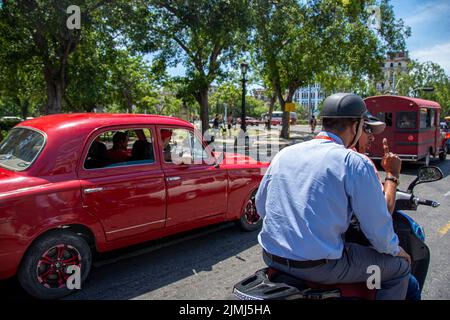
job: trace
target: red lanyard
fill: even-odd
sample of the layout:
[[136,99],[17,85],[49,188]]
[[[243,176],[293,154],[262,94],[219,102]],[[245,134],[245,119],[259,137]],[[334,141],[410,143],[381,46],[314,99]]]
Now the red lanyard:
[[313,139],[320,139],[332,141],[336,143],[338,142],[334,139],[328,136],[320,135],[317,136]]

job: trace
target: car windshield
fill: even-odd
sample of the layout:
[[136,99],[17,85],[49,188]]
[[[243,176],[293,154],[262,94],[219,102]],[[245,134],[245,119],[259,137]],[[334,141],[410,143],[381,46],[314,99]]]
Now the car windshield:
[[26,128],[15,128],[10,131],[8,135],[0,144],[0,166],[16,171],[21,171],[27,169],[33,162],[36,159],[43,147],[45,142],[45,138],[43,134],[39,132]]

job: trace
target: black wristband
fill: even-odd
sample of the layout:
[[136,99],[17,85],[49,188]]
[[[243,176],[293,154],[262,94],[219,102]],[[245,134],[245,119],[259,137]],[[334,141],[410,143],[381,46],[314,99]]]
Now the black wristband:
[[388,180],[392,181],[398,185],[399,183],[399,179],[393,176],[387,176],[385,179],[385,181]]

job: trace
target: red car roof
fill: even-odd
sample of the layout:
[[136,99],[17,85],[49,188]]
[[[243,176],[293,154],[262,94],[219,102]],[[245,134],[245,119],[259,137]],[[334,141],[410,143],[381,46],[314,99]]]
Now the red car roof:
[[60,114],[44,116],[22,122],[18,126],[29,126],[45,132],[62,129],[73,128],[77,130],[88,130],[90,131],[98,127],[122,125],[135,125],[147,124],[170,125],[179,125],[193,127],[191,123],[181,119],[173,117],[155,115],[135,114],[120,114],[98,113],[74,113],[70,114]]
[[384,100],[388,99],[393,100],[397,99],[402,100],[406,100],[414,103],[418,105],[419,106],[424,106],[441,109],[439,108],[441,108],[439,104],[438,103],[434,101],[417,98],[408,97],[402,96],[381,95],[379,96],[374,96],[363,99],[366,100],[380,100],[378,99]]

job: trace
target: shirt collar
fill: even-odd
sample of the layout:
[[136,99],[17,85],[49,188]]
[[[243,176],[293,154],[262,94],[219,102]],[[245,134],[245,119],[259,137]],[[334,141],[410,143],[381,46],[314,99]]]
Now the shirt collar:
[[321,131],[317,136],[317,137],[324,136],[328,137],[334,140],[337,144],[344,145],[344,144],[341,138],[337,135],[330,132],[325,131]]

